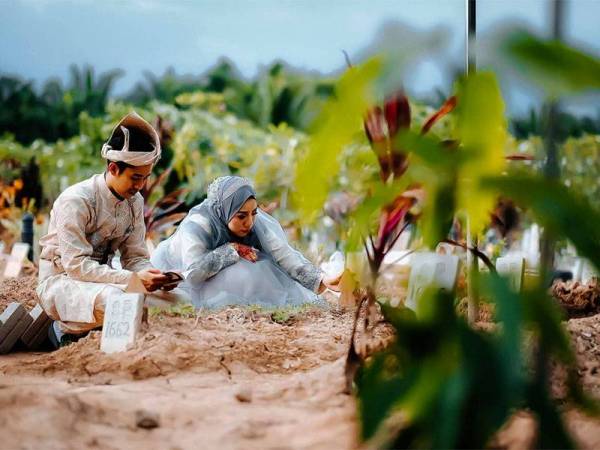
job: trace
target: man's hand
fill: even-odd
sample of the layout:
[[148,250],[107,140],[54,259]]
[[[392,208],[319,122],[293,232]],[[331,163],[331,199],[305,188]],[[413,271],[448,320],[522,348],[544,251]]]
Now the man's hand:
[[170,291],[174,289],[179,283],[183,281],[183,277],[180,273],[172,271],[162,273],[169,279],[159,288],[164,291]]
[[334,277],[330,277],[324,276],[319,287],[318,293],[320,294],[327,289],[329,289],[335,292],[340,292],[340,288],[339,284],[342,276],[342,274]]
[[245,259],[251,262],[257,262],[258,256],[255,249],[249,246],[242,244],[236,243],[232,243],[233,246],[238,253],[240,257]]
[[153,269],[147,269],[137,272],[137,275],[141,281],[144,286],[146,290],[151,292],[156,290],[160,288],[169,281],[169,277],[163,274],[160,270],[152,268]]

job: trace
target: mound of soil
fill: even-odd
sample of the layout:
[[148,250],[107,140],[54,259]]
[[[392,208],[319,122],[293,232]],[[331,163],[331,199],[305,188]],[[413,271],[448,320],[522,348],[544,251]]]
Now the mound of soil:
[[600,313],[600,284],[597,278],[593,278],[589,283],[584,283],[570,281],[564,282],[556,280],[552,287],[552,293],[566,313],[569,318],[582,317]]
[[[3,430],[3,446],[7,448],[165,448],[355,448],[359,447],[355,399],[344,394],[344,365],[354,313],[335,309],[309,309],[280,315],[240,308],[230,308],[216,312],[152,314],[135,347],[124,353],[108,355],[99,351],[100,332],[93,332],[78,342],[54,352],[42,353],[14,353],[0,357],[0,425]],[[577,351],[578,369],[586,391],[600,397],[600,315],[565,322]],[[525,412],[518,412],[493,442],[496,448],[527,448],[535,435],[535,419]],[[568,409],[565,414],[569,428],[582,448],[600,448],[600,423]],[[35,277],[0,282],[0,311],[11,301],[20,300],[30,308],[35,302]],[[384,342],[391,337],[389,328],[381,326],[370,337],[373,343]],[[560,391],[560,376],[553,387]],[[493,312],[484,310],[483,317]]]
[[9,361],[0,361],[0,371],[6,374],[59,374],[78,378],[110,375],[114,379],[131,379],[138,380],[186,371],[200,372],[225,371],[232,362],[242,363],[257,373],[288,373],[311,369],[336,360],[343,356],[347,348],[348,330],[351,326],[352,314],[337,311],[311,310],[305,312],[291,325],[274,322],[268,314],[260,314],[237,308],[232,308],[192,318],[171,317],[167,315],[150,316],[148,327],[131,350],[114,354],[103,354],[99,350],[101,332],[95,331],[77,342],[54,352],[19,355],[19,365]]
[[5,309],[7,305],[15,301],[20,302],[30,310],[32,308],[37,304],[38,298],[35,290],[37,286],[37,276],[26,276],[28,277],[12,278],[6,279],[0,282],[0,313]]

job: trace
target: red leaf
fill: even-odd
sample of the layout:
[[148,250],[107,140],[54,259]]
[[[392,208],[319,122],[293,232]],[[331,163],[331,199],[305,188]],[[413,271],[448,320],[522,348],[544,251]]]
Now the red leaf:
[[406,170],[408,166],[408,162],[407,155],[403,152],[399,150],[392,149],[392,153],[391,157],[392,161],[392,168],[394,175],[396,178],[402,175]]
[[512,154],[510,155],[505,156],[505,159],[509,160],[518,161],[532,161],[536,159],[532,156],[530,155]]
[[141,192],[144,199],[148,199],[151,195],[155,188],[162,184],[166,179],[171,172],[172,168],[168,168],[168,169],[162,172],[159,176],[155,178],[153,182],[145,185]]
[[452,111],[456,107],[457,101],[456,97],[453,96],[446,100],[446,101],[437,112],[430,117],[423,126],[421,132],[423,134],[427,133],[434,124],[440,119],[444,116]]
[[398,92],[385,102],[384,108],[385,110],[385,118],[387,123],[389,136],[390,138],[394,136],[400,128],[406,129],[410,126],[411,119],[410,104],[403,92]]
[[364,121],[364,126],[366,134],[370,142],[380,142],[385,140],[386,138],[383,125],[384,125],[384,118],[382,109],[378,106],[370,110],[367,114]]
[[410,209],[414,201],[414,199],[410,197],[398,196],[393,203],[384,209],[380,217],[380,226],[378,234],[378,246],[383,246],[392,233]]
[[185,211],[180,213],[176,213],[165,216],[163,216],[159,219],[155,219],[149,222],[147,228],[147,233],[160,231],[165,228],[172,226],[176,224],[182,220],[188,215]]

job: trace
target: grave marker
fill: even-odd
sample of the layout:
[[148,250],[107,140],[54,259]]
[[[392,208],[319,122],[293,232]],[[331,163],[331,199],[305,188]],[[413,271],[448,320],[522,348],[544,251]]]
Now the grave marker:
[[137,336],[141,323],[144,298],[143,294],[129,293],[123,293],[109,298],[106,302],[100,349],[106,353],[110,353],[124,351],[132,347]]
[[524,270],[524,257],[517,255],[508,255],[506,256],[497,258],[496,263],[496,269],[498,274],[507,278],[510,286],[515,292],[520,292],[523,284]]
[[13,302],[8,305],[4,311],[0,316],[0,342],[3,342],[4,339],[14,327],[21,318],[23,316],[27,313],[24,307],[20,303],[16,302]]
[[29,244],[25,243],[14,243],[10,256],[7,258],[6,265],[4,272],[4,277],[10,278],[18,277],[21,271],[23,263],[27,257],[30,248]]
[[24,307],[19,302],[12,302],[0,316],[0,354],[8,353],[11,350],[33,320]]
[[41,345],[46,338],[49,326],[52,321],[48,316],[40,305],[36,305],[29,314],[32,319],[32,323],[22,335],[21,340],[26,347],[30,349],[35,349]]
[[419,298],[423,293],[426,288],[432,286],[443,290],[450,291],[454,290],[458,273],[459,263],[459,259],[457,255],[440,254],[428,252],[413,254],[411,258],[411,268],[407,298],[405,304],[410,309],[416,310],[417,302]]
[[583,271],[585,264],[585,260],[582,258],[575,258],[575,260],[573,266],[573,275],[572,280],[575,281],[581,281],[583,275]]
[[584,260],[582,269],[581,280],[584,283],[589,283],[593,277],[598,277],[598,274],[593,265],[588,260]]

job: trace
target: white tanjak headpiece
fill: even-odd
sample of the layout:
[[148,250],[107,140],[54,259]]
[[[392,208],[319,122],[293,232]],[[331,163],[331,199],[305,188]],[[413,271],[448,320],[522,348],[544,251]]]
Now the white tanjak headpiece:
[[[151,125],[135,112],[132,112],[125,116],[114,128],[107,142],[103,145],[101,154],[103,158],[112,161],[120,161],[133,166],[142,166],[156,163],[160,159],[161,153],[160,139],[156,131]],[[128,126],[133,126],[143,129],[153,138],[154,144],[153,143],[154,150],[149,152],[141,151],[131,151],[129,147],[129,133]],[[113,149],[109,144],[115,132],[120,129],[124,135],[124,144],[122,149]]]

